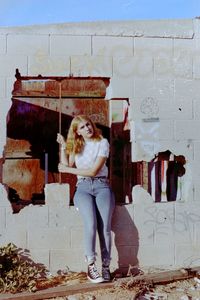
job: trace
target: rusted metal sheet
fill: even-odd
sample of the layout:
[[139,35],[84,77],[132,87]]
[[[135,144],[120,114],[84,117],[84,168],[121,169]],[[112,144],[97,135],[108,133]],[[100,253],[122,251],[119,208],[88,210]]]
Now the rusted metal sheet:
[[14,139],[7,138],[5,147],[4,148],[4,153],[6,158],[22,158],[31,157],[30,153],[31,149],[30,150],[31,145],[28,141],[21,139],[22,140]]
[[[110,106],[110,102],[105,100],[106,90],[109,83],[109,78],[95,77],[23,77],[17,72],[13,91],[12,104],[7,117],[7,142],[5,147],[4,156],[5,161],[2,165],[3,178],[1,178],[1,182],[7,186],[10,201],[16,202],[33,201],[41,200],[44,195],[44,187],[46,183],[50,183],[57,182],[70,184],[70,195],[72,200],[76,183],[76,176],[65,174],[59,174],[57,168],[59,160],[59,148],[56,140],[58,131],[66,138],[70,124],[74,116],[80,114],[86,114],[93,120],[102,131],[104,136],[110,141],[111,154],[109,160],[111,181],[113,189],[116,195],[117,202],[124,203],[127,196],[130,203],[131,200],[132,181],[131,154],[129,131],[125,129],[127,121],[127,99],[113,99],[113,105]],[[114,125],[111,126],[111,118]]]
[[49,79],[35,77],[27,80],[27,78],[23,79],[17,79],[14,85],[13,96],[31,97],[75,97],[105,98],[106,94],[106,89],[109,83],[109,78],[94,78],[96,77],[90,78],[91,77],[81,78],[73,77],[65,78],[60,81],[55,78]]
[[20,199],[25,201],[33,199],[33,194],[37,193],[41,195],[44,187],[44,171],[40,167],[40,159],[6,159],[3,168],[3,183],[11,189],[16,192],[12,194],[16,201]]
[[28,110],[29,105],[32,106],[36,107],[47,110],[50,110],[58,113],[61,112],[62,116],[64,115],[73,117],[75,115],[81,114],[85,114],[89,116],[95,123],[106,126],[109,126],[109,102],[102,99],[96,98],[95,99],[91,98],[64,98],[60,99],[56,98],[50,98],[20,97],[13,98],[13,102],[20,102],[20,110],[24,109]]
[[[58,170],[57,167],[59,160],[59,149],[56,137],[59,130],[59,121],[61,115],[61,134],[66,137],[72,118],[77,114],[85,114],[89,115],[103,132],[105,136],[109,139],[109,102],[102,99],[83,99],[79,98],[63,99],[60,106],[60,99],[36,98],[35,97],[29,98],[18,97],[12,99],[12,103],[7,120],[7,142],[5,147],[4,156],[5,162],[3,165],[3,174],[2,183],[7,186],[10,201],[17,202],[21,205],[21,201],[24,202],[31,201],[40,204],[43,196],[43,191],[46,179],[48,177],[48,183],[59,182]],[[76,183],[76,177],[68,174],[62,174],[61,178],[61,182],[70,184],[70,195],[72,199]],[[29,172],[31,169],[31,175]]]

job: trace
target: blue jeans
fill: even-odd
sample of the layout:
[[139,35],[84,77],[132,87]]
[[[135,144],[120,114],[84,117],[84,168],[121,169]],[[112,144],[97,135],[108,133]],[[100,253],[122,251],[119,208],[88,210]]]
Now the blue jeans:
[[96,251],[95,253],[96,243],[96,234],[98,231],[99,240],[100,244],[102,264],[109,265],[111,258],[111,220],[115,205],[114,195],[110,187],[106,178],[93,178],[87,177],[89,178],[82,178],[78,180],[77,187],[74,197],[74,203],[80,212],[82,216],[84,224],[84,232],[85,254],[88,265],[89,264],[95,261]]

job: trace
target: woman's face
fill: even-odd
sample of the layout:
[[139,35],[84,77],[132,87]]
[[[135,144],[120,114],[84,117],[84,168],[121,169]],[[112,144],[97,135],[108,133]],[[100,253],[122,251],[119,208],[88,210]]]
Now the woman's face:
[[84,140],[91,139],[94,133],[94,130],[92,126],[91,122],[84,120],[80,122],[77,129],[77,134],[82,136]]

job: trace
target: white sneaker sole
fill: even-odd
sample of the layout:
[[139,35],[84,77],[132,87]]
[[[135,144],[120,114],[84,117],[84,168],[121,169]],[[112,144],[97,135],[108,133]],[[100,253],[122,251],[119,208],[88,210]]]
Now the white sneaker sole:
[[96,279],[92,279],[88,276],[87,275],[88,280],[93,283],[100,283],[104,282],[104,279],[101,277],[100,277]]

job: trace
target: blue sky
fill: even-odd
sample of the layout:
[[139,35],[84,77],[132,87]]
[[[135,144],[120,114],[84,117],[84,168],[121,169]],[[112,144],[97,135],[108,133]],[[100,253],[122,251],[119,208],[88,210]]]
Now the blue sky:
[[48,24],[74,22],[89,21],[124,20],[169,19],[181,19],[194,18],[200,15],[200,0],[0,0],[0,26],[15,26],[41,24]]

